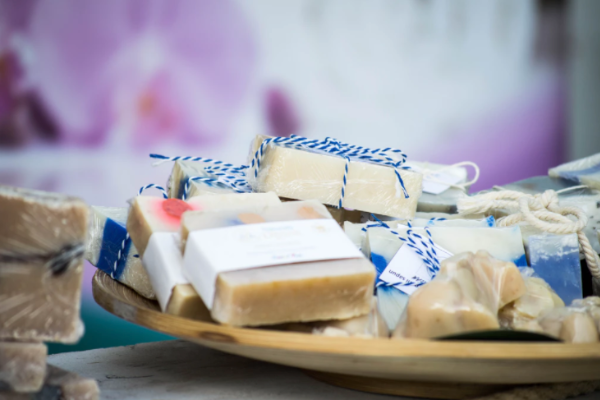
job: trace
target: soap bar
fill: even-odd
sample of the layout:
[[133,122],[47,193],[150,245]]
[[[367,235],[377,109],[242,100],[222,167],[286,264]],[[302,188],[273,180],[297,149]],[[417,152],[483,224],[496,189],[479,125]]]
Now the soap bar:
[[[338,206],[341,195],[346,162],[345,158],[313,152],[288,148],[269,144],[264,152],[257,178],[254,177],[254,171],[252,167],[247,174],[249,183],[255,192],[263,192],[272,191],[283,197],[301,200],[315,199],[327,205]],[[346,208],[403,218],[412,218],[416,210],[418,200],[421,195],[422,174],[405,170],[399,171],[410,198],[405,198],[393,168],[364,162],[351,161],[348,168],[347,181],[342,205]]]
[[[174,164],[172,172],[168,182],[168,193],[170,198],[174,198],[181,199],[184,194],[186,183],[193,177],[200,177],[209,178],[214,176],[206,172],[207,163],[192,161],[183,161],[177,160]],[[235,193],[231,188],[217,182],[211,183],[204,181],[191,180],[189,184],[188,198],[204,195],[218,195]]]
[[417,212],[436,213],[442,213],[457,214],[457,203],[459,199],[469,197],[462,189],[450,188],[439,194],[432,194],[423,192],[418,202],[417,207]]
[[385,338],[389,337],[390,332],[377,307],[377,298],[373,296],[371,308],[368,314],[348,319],[342,320],[320,321],[308,323],[293,323],[286,326],[288,330],[293,331],[311,333],[317,335],[327,336],[346,337],[377,338]]
[[234,209],[242,206],[280,204],[279,198],[273,193],[250,193],[248,194],[231,194],[193,197],[186,201],[175,199],[165,199],[148,196],[139,196],[134,199],[127,221],[127,228],[133,242],[142,258],[151,235],[155,232],[178,232],[181,224],[181,216],[184,212],[194,210],[213,210]]
[[203,302],[183,274],[183,259],[181,254],[179,233],[165,232],[157,232],[151,235],[143,261],[144,265],[147,270],[156,293],[158,301],[163,312],[191,319],[205,319],[209,314]]
[[[360,223],[363,218],[363,213],[359,211],[354,210],[350,210],[343,208],[338,208],[333,206],[325,205],[327,210],[333,219],[337,221],[339,225],[343,228],[345,222]],[[279,198],[283,202],[292,201],[296,201],[296,200],[284,198]]]
[[582,283],[579,253],[579,242],[576,234],[563,235],[543,234],[530,236],[528,240],[528,252],[530,265],[538,276],[546,281],[556,292],[563,301],[568,304],[574,300],[582,298]]
[[0,392],[0,397],[4,400],[99,400],[100,394],[99,388],[97,382],[92,379],[83,378],[74,373],[68,372],[52,365],[45,366],[46,373],[43,387],[34,393]]
[[600,189],[600,153],[597,154],[554,167],[549,170],[548,174],[550,177],[566,179],[577,183],[587,185],[592,188]]
[[[458,254],[464,252],[476,252],[480,250],[486,250],[496,259],[512,262],[522,267],[527,265],[521,234],[518,227],[499,228],[441,227],[434,226],[429,229],[435,243],[453,254]],[[362,250],[368,255],[375,266],[380,275],[400,248],[404,242],[399,239],[386,228],[368,228],[367,237]],[[399,227],[394,230],[406,238],[406,227]],[[425,235],[424,228],[414,228],[414,233]]]
[[0,282],[0,339],[14,339],[24,341],[54,341],[66,343],[76,342],[82,335],[83,329],[79,314],[83,259],[88,223],[88,208],[82,200],[57,194],[0,186]]
[[466,214],[456,214],[440,212],[416,212],[414,218],[417,218],[429,220],[432,218],[439,219],[444,219],[448,220],[457,219],[484,219],[488,216],[482,213],[469,214],[465,215]]
[[[301,202],[290,202],[275,206],[268,206],[261,210],[251,209],[237,211],[237,215],[231,211],[207,213],[190,212],[184,215],[183,225],[189,232],[184,258],[184,273],[203,298],[215,321],[236,326],[252,326],[336,319],[347,319],[369,313],[374,281],[374,268],[353,246],[327,212],[323,205],[315,201]],[[303,254],[314,254],[314,242],[318,242],[318,251],[331,250],[348,255],[346,260],[331,258],[323,260],[318,257],[307,260],[300,258]],[[299,222],[303,229],[310,229],[312,242],[304,247],[297,244],[300,237],[304,238]],[[207,251],[217,245],[232,246],[238,254],[223,252],[217,253]],[[251,262],[254,268],[236,270],[239,260],[243,263]],[[230,243],[222,243],[221,236],[229,238]],[[214,243],[205,242],[209,238],[214,238]]]
[[[548,312],[555,308],[564,307],[564,303],[562,300],[543,279],[536,277],[525,277],[526,293],[513,302],[508,304],[499,311],[499,318],[502,326],[513,329],[528,330],[532,330],[531,323]],[[535,331],[541,331],[536,328]]]
[[39,343],[0,342],[0,399],[2,396],[2,390],[8,390],[16,392],[34,392],[40,390],[43,384],[46,371],[46,362],[47,350],[46,345]]
[[127,220],[128,208],[101,207],[91,206],[91,222],[88,237],[85,258],[93,265],[113,278],[134,290],[144,297],[151,299],[156,298],[151,282],[138,254],[137,250],[128,236],[125,225]]
[[568,343],[595,343],[599,341],[598,331],[593,319],[584,309],[573,307],[555,308],[538,320],[539,324],[543,329],[544,333],[562,340]]
[[515,264],[494,259],[485,250],[474,253],[465,253],[443,260],[439,274],[430,282],[421,287],[410,296],[403,321],[397,327],[393,336],[397,338],[432,338],[473,331],[496,329],[500,327],[497,317],[498,309],[522,296],[525,292],[525,285]]

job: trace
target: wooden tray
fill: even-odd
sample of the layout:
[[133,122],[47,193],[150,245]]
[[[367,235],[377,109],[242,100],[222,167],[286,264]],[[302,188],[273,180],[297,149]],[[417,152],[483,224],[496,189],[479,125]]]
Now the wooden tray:
[[213,323],[208,317],[206,321],[191,320],[161,313],[157,303],[146,299],[98,270],[93,279],[93,294],[96,302],[109,312],[126,320],[157,331],[237,355],[304,369],[315,378],[336,385],[369,392],[443,399],[459,399],[488,394],[514,386],[535,383],[567,382],[600,379],[600,344],[531,343],[464,341],[397,340],[324,337],[307,334],[261,329],[236,328]]

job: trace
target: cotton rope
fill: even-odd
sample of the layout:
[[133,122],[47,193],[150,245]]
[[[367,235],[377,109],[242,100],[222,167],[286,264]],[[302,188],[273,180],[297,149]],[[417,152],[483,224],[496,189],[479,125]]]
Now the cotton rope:
[[[497,220],[497,226],[502,227],[514,225],[520,222],[526,222],[542,231],[555,234],[567,234],[576,233],[582,250],[586,259],[588,268],[595,279],[600,279],[600,258],[591,245],[589,240],[583,231],[588,222],[588,218],[584,211],[578,207],[572,206],[559,206],[558,201],[558,191],[548,190],[540,194],[533,195],[510,190],[500,190],[460,199],[457,204],[458,214],[485,213],[494,210],[503,209],[512,213]],[[575,220],[568,218],[570,214]]]

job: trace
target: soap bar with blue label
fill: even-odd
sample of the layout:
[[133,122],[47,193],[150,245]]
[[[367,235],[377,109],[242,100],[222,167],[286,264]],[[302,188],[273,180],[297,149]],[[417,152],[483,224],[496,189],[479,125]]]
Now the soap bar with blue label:
[[116,280],[133,289],[145,298],[156,299],[148,274],[144,268],[137,251],[127,233],[126,224],[128,212],[128,208],[105,207],[91,206],[91,221],[86,248],[85,257],[90,263]]
[[88,225],[88,207],[83,201],[69,196],[39,191],[0,186],[0,340],[77,342],[84,332],[80,316],[80,302],[83,261]]
[[565,303],[570,304],[573,300],[582,298],[582,283],[580,262],[579,255],[579,242],[576,234],[563,235],[545,234],[533,235],[528,238],[528,252],[530,264],[537,275],[548,283]]
[[600,153],[597,154],[554,167],[549,170],[548,174],[550,177],[567,179],[576,183],[586,185],[592,188],[600,189]]

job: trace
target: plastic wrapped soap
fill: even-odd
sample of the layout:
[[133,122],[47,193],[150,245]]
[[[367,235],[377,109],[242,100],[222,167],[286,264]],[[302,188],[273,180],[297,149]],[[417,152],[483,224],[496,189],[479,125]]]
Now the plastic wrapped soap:
[[[341,197],[346,160],[342,157],[333,156],[322,153],[279,146],[271,143],[265,148],[256,179],[252,168],[248,174],[248,180],[254,191],[261,192],[273,191],[282,197],[300,200],[314,199],[329,205],[337,206]],[[403,218],[412,218],[416,210],[418,200],[421,194],[422,174],[405,170],[399,171],[409,197],[404,196],[394,168],[365,162],[351,161],[348,167],[347,181],[344,190],[343,206],[351,209]]]
[[472,331],[496,329],[500,326],[497,317],[498,309],[520,297],[525,291],[525,285],[515,264],[493,259],[488,253],[481,251],[475,254],[471,253],[460,254],[443,261],[439,274],[430,282],[421,287],[410,296],[403,319],[394,332],[394,337],[427,338],[439,337]]
[[[203,177],[207,178],[214,177],[205,171],[206,166],[203,162],[186,161],[175,161],[172,172],[168,182],[168,189],[169,197],[172,198],[182,199],[186,185],[191,177]],[[235,193],[231,188],[218,183],[209,183],[205,181],[189,181],[189,187],[188,198],[204,195],[218,195]]]
[[600,153],[594,155],[567,163],[550,169],[548,173],[550,177],[567,179],[578,184],[583,184],[596,189],[600,189]]
[[0,339],[14,339],[24,341],[52,341],[68,343],[76,342],[84,332],[79,315],[83,259],[88,223],[88,209],[84,202],[78,199],[58,194],[0,186],[0,282]]
[[370,313],[349,319],[341,320],[322,321],[300,324],[301,323],[288,324],[286,328],[289,330],[310,333],[317,335],[327,336],[348,337],[377,338],[388,338],[390,333],[388,328],[377,307],[377,298],[373,297]]
[[257,205],[280,204],[279,198],[273,193],[250,193],[248,194],[230,194],[193,197],[186,201],[175,199],[165,199],[148,196],[138,196],[133,201],[127,221],[127,229],[134,244],[138,250],[140,256],[142,257],[152,233],[157,232],[178,232],[181,224],[181,216],[185,211],[202,210],[212,210],[233,209],[244,206]]
[[136,249],[128,235],[125,225],[127,220],[128,208],[99,207],[91,206],[91,222],[89,231],[85,257],[91,264],[120,282],[133,289],[141,295],[150,299],[156,299],[148,274],[142,264],[141,260]]
[[147,270],[156,293],[159,304],[163,312],[187,318],[204,320],[209,319],[209,313],[201,299],[183,274],[183,260],[180,248],[180,238],[178,232],[154,232],[150,238],[143,261],[144,265]]
[[0,398],[2,398],[2,390],[9,390],[15,392],[36,392],[42,387],[46,371],[46,363],[47,349],[45,345],[40,343],[0,342]]
[[0,397],[4,400],[95,400],[99,400],[100,394],[98,383],[94,380],[81,377],[77,374],[66,371],[51,365],[47,365],[45,369],[46,373],[43,386],[40,390],[33,393],[0,392]]
[[543,234],[528,236],[528,253],[530,265],[539,277],[544,279],[554,290],[563,301],[567,304],[574,300],[582,298],[582,283],[580,262],[579,255],[579,242],[576,234],[563,235]]
[[600,297],[596,296],[590,296],[583,299],[574,300],[570,306],[577,308],[584,309],[588,314],[594,321],[599,332],[600,332]]
[[189,231],[184,257],[184,273],[201,296],[215,321],[236,326],[252,326],[337,319],[347,319],[369,313],[374,281],[374,268],[352,244],[328,213],[323,205],[315,201],[282,203],[284,204],[244,210],[205,213],[192,212],[184,214],[183,227]]
[[555,308],[564,307],[564,303],[562,300],[543,279],[536,277],[526,277],[525,282],[526,290],[525,294],[513,302],[508,304],[499,311],[499,318],[502,326],[514,329],[539,331],[542,329],[533,323],[533,321]]

